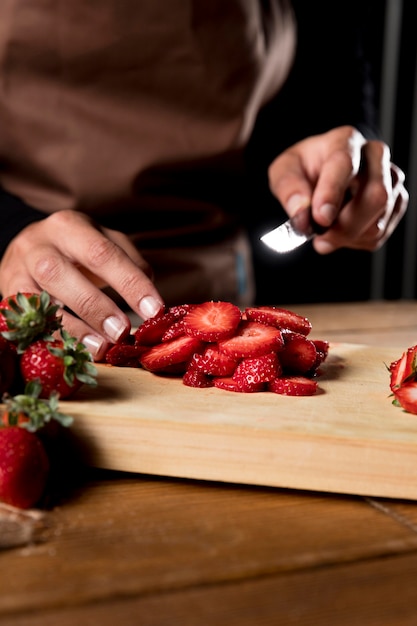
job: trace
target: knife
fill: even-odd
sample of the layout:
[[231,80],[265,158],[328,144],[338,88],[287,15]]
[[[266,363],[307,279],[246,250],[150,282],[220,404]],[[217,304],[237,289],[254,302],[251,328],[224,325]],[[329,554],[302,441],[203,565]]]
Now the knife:
[[317,234],[322,234],[328,229],[314,222],[311,211],[311,206],[300,210],[292,217],[278,227],[260,237],[262,242],[276,252],[281,253],[287,253],[295,249],[309,241]]

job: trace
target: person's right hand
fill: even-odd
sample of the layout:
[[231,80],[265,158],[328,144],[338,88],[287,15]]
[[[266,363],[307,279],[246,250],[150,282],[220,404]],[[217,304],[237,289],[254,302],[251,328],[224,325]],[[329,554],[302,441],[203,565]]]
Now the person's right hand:
[[130,332],[130,319],[102,289],[108,285],[126,302],[129,307],[143,319],[153,317],[163,306],[163,300],[150,279],[150,268],[130,241],[127,236],[119,232],[98,226],[88,216],[76,211],[65,210],[54,213],[42,220],[26,227],[10,242],[0,263],[0,292],[3,297],[21,292],[34,292],[47,291],[53,300],[69,310],[63,310],[63,324],[68,332],[83,342],[97,361],[102,359],[109,344],[117,342]]

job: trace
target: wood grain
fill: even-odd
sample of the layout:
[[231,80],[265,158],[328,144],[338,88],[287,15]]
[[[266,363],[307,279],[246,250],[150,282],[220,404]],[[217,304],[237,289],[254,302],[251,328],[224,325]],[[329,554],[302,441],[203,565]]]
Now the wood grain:
[[361,345],[331,344],[330,355],[319,379],[320,392],[314,397],[285,397],[270,393],[242,394],[213,389],[192,389],[182,385],[181,380],[158,376],[139,369],[100,366],[98,389],[83,389],[76,401],[63,403],[66,412],[75,416],[74,433],[83,444],[86,462],[99,467],[159,475],[344,493],[414,499],[417,495],[417,419],[391,404],[387,365],[400,355],[398,348],[380,348]]
[[[40,609],[45,620],[49,613],[65,607],[69,615],[76,614],[86,605],[91,605],[91,615],[100,602],[115,602],[116,616],[118,602],[123,600],[129,606],[137,597],[147,606],[147,598],[162,599],[165,594],[168,608],[179,592],[192,600],[196,589],[206,589],[208,610],[210,597],[228,598],[228,589],[251,589],[251,581],[262,581],[279,575],[286,579],[290,588],[297,572],[315,572],[364,561],[395,559],[417,549],[417,534],[360,498],[347,496],[329,496],[268,488],[236,486],[120,475],[115,474],[111,479],[85,483],[84,488],[50,514],[51,531],[48,542],[0,554],[0,617],[23,614],[27,617]],[[301,582],[298,588],[300,609],[314,600],[314,594],[307,588],[302,592]],[[246,611],[242,593],[241,619]],[[263,593],[268,594],[270,588],[267,584]],[[252,588],[262,590],[262,584]],[[237,596],[234,607],[238,610]],[[214,585],[218,591],[212,594]]]

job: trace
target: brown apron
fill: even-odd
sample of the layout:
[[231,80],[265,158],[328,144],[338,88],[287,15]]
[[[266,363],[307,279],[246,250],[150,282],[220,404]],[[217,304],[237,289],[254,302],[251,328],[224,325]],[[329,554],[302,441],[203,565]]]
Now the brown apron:
[[288,73],[294,50],[294,28],[291,10],[286,1],[224,0],[3,0],[0,4],[0,186],[46,213],[64,209],[81,210],[107,225],[130,234],[154,268],[156,284],[168,302],[221,297],[243,302],[251,298],[250,254],[242,234],[234,231],[238,207],[233,207],[224,186],[238,184],[241,151],[250,134],[259,108],[277,91]]

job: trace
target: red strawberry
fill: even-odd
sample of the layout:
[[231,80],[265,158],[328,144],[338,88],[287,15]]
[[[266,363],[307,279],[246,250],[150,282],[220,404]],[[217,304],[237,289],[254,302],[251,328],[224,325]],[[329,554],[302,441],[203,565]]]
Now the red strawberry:
[[244,389],[233,377],[214,377],[213,382],[215,387],[221,389],[234,392],[247,393],[254,393],[263,391],[265,387],[264,383],[254,383],[250,385],[246,385]]
[[176,338],[185,334],[184,323],[182,319],[176,321],[170,326],[167,329],[163,334],[161,338],[162,342],[170,340]]
[[134,334],[136,343],[143,345],[151,346],[160,342],[163,335],[166,331],[177,319],[174,313],[164,310],[162,310],[155,316],[144,321],[137,329]]
[[194,354],[191,363],[192,367],[200,370],[205,374],[213,376],[229,376],[233,374],[238,363],[238,360],[220,351],[216,344],[210,344],[203,352]]
[[209,342],[213,342],[222,340],[232,336],[235,332],[241,319],[241,313],[239,308],[232,303],[220,301],[210,301],[193,307],[183,318],[185,331],[189,336],[196,337],[203,341]]
[[141,365],[146,369],[152,372],[161,372],[168,371],[171,366],[183,363],[187,363],[192,356],[194,352],[198,352],[201,348],[201,341],[193,337],[190,337],[185,335],[167,342],[160,343],[153,346],[147,350],[141,355],[140,360]]
[[25,509],[35,506],[39,501],[45,490],[47,482],[50,466],[49,460],[44,447],[37,435],[18,426],[0,428],[0,500],[5,503],[16,507]]
[[53,332],[61,328],[61,317],[57,317],[58,305],[51,304],[51,299],[47,292],[43,291],[39,294],[35,293],[20,293],[4,298],[0,302],[0,331],[3,337],[15,344],[19,353],[21,353],[31,343],[39,338],[47,336],[50,337]]
[[282,395],[295,396],[306,396],[313,395],[316,393],[318,385],[316,380],[302,376],[288,376],[274,379],[268,383],[268,387],[269,391]]
[[289,332],[284,333],[284,348],[280,352],[279,357],[283,370],[286,372],[301,374],[307,373],[315,367],[317,360],[317,352],[315,344],[305,336],[299,333]]
[[398,406],[401,406],[405,411],[413,414],[417,414],[417,381],[413,381],[411,382],[403,382],[401,386],[393,388],[393,393],[395,398],[393,403]]
[[183,376],[183,384],[187,386],[199,388],[207,388],[213,386],[213,379],[202,371],[193,367],[194,366],[189,366]]
[[0,335],[0,396],[11,389],[16,377],[17,367],[17,355],[14,346],[8,341]]
[[315,339],[313,340],[312,340],[316,348],[317,353],[317,357],[316,366],[314,367],[318,367],[321,363],[325,361],[328,355],[329,349],[329,342],[324,340],[319,339]]
[[258,357],[244,359],[238,364],[232,377],[244,391],[248,388],[271,381],[281,374],[281,368],[278,359],[277,354],[274,352]]
[[127,342],[121,342],[110,347],[105,356],[105,362],[112,365],[120,367],[139,367],[139,358],[147,348],[138,344],[133,345]]
[[230,356],[237,359],[251,357],[261,356],[273,351],[278,351],[283,347],[284,343],[281,331],[274,327],[262,323],[247,321],[242,321],[234,336],[229,339],[219,342],[219,349]]
[[398,360],[392,362],[389,367],[390,375],[390,387],[393,392],[404,383],[411,381],[417,376],[417,346],[413,346],[404,351]]
[[245,309],[245,313],[248,320],[254,321],[275,326],[281,329],[286,329],[306,335],[311,331],[312,326],[310,322],[307,318],[286,309],[269,306],[262,306],[258,307],[249,307]]
[[41,339],[29,345],[23,353],[20,362],[21,373],[25,382],[37,380],[42,386],[41,397],[47,397],[55,390],[62,399],[71,395],[80,388],[82,384],[96,385],[96,369],[92,363],[92,357],[83,344],[75,338],[70,336],[65,330],[61,329],[61,339],[49,341]]

